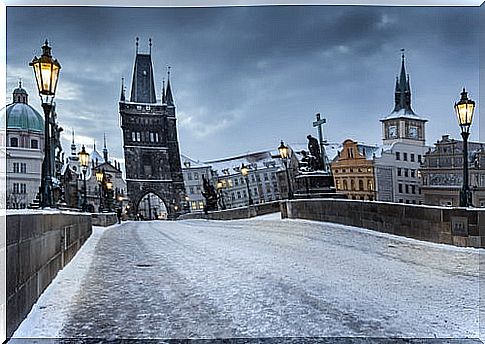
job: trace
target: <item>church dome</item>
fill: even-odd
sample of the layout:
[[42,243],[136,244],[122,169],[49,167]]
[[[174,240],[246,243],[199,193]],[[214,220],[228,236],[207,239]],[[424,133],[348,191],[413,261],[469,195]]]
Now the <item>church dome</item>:
[[7,129],[18,129],[22,130],[44,132],[44,119],[34,108],[27,104],[21,103],[12,103],[6,107],[7,123]]
[[44,118],[33,107],[28,104],[28,93],[21,87],[21,83],[19,83],[19,87],[14,90],[13,95],[13,103],[9,104],[2,113],[2,117],[6,115],[6,121],[7,129],[16,129],[28,131],[44,132]]

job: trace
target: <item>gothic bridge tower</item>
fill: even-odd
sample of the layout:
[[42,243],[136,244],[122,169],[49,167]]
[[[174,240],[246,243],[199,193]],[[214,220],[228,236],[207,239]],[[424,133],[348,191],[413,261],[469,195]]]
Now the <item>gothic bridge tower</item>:
[[161,103],[157,103],[153,70],[151,56],[151,38],[149,42],[149,53],[139,53],[138,48],[138,37],[136,43],[136,53],[131,88],[131,95],[128,101],[125,96],[125,90],[123,80],[119,105],[119,109],[123,134],[123,143],[126,173],[127,192],[130,199],[132,214],[137,214],[140,206],[140,201],[146,196],[157,196],[163,203],[170,218],[176,218],[181,213],[185,192],[177,134],[175,109],[170,80],[170,69],[168,70],[167,85],[163,84],[161,98]]

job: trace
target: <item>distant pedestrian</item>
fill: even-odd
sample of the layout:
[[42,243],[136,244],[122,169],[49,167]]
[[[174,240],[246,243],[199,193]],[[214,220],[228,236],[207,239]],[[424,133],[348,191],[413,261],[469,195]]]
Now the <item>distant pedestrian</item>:
[[117,208],[116,213],[117,213],[118,223],[119,224],[121,224],[122,213],[122,209],[121,208]]

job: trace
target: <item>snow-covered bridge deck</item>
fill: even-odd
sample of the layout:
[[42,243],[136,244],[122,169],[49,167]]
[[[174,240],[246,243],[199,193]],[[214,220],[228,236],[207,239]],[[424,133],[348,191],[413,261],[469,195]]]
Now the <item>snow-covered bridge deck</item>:
[[188,338],[326,336],[411,337],[478,337],[479,269],[479,250],[427,243],[339,225],[300,220],[281,220],[278,213],[248,220],[226,221],[191,220],[171,222],[130,222],[104,229],[96,228],[92,236],[74,259],[57,277],[16,332],[15,337]]

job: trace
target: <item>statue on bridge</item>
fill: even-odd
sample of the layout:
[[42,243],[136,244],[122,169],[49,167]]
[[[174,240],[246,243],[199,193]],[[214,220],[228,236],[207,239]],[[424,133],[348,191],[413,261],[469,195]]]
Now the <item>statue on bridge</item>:
[[216,211],[218,208],[217,204],[218,198],[217,194],[213,185],[211,185],[204,175],[202,175],[203,183],[203,190],[202,195],[205,199],[206,200],[204,208],[204,212],[207,214],[208,211]]
[[308,142],[308,149],[310,153],[310,155],[314,157],[314,161],[312,167],[314,171],[320,170],[324,170],[324,164],[321,153],[319,140],[310,135],[307,136]]

